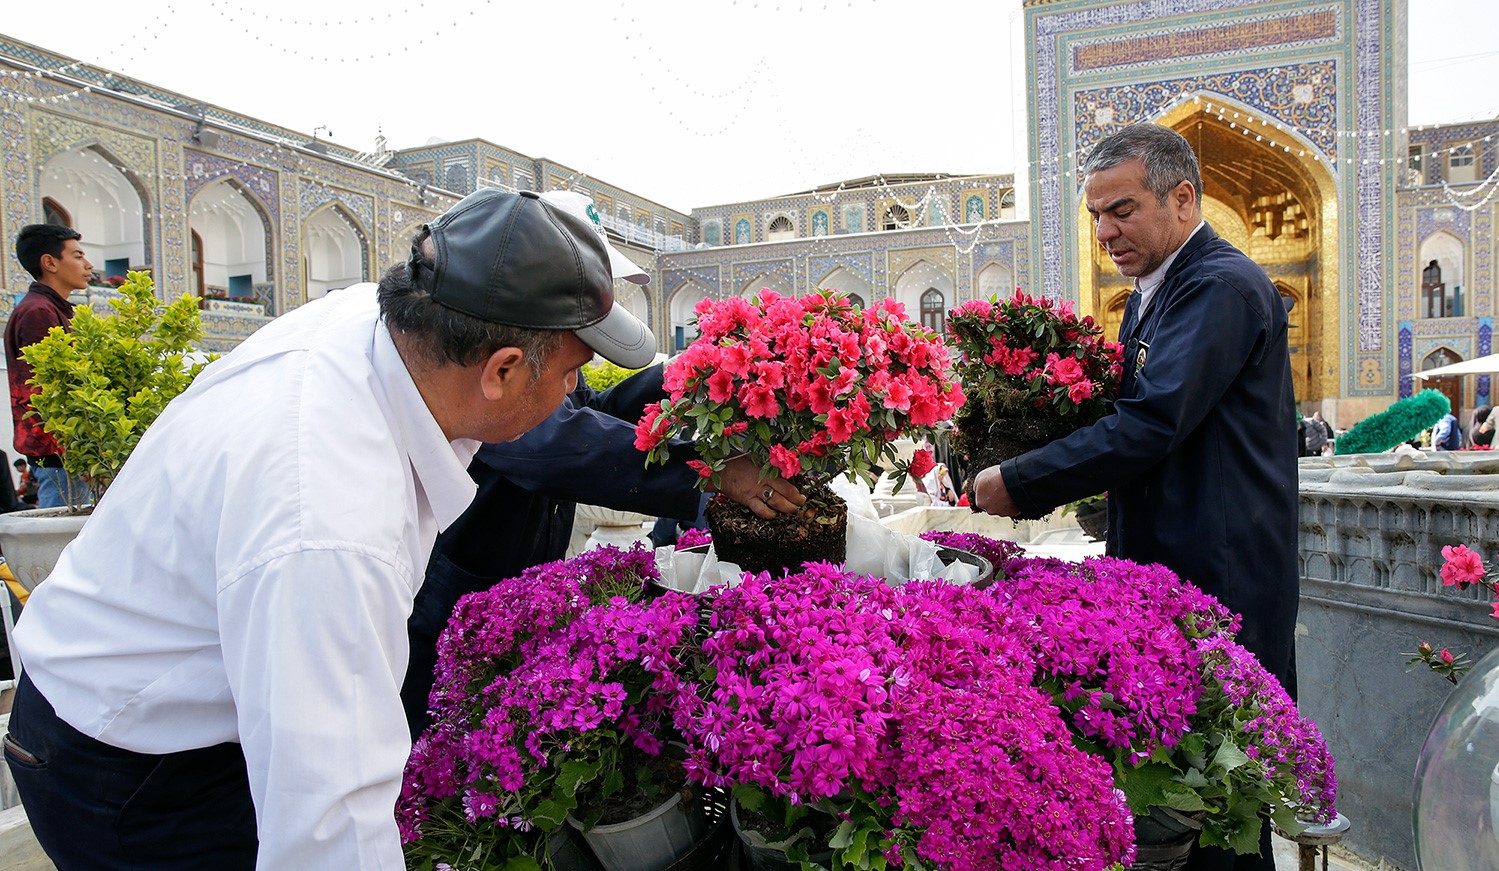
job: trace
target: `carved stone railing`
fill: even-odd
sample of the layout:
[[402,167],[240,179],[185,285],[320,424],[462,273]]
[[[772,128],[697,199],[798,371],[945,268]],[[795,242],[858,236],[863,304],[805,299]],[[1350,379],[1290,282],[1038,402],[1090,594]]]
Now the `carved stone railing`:
[[1499,643],[1499,623],[1491,615],[1492,596],[1478,586],[1465,591],[1443,586],[1439,573],[1444,545],[1467,544],[1492,563],[1499,548],[1499,456],[1481,452],[1442,452],[1429,457],[1389,454],[1302,459],[1299,482],[1301,595],[1297,632],[1298,706],[1322,728],[1335,757],[1340,785],[1339,809],[1354,822],[1345,843],[1358,854],[1413,870],[1412,797],[1415,763],[1438,708],[1452,687],[1446,680],[1406,661],[1421,641],[1467,653],[1474,660]]

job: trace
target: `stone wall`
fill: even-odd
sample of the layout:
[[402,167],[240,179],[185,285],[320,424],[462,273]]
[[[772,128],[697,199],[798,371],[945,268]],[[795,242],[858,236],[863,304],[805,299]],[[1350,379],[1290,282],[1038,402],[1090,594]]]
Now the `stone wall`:
[[1296,635],[1300,709],[1319,724],[1336,759],[1340,787],[1339,808],[1354,824],[1345,842],[1359,854],[1405,869],[1415,869],[1412,828],[1414,767],[1434,717],[1453,685],[1406,661],[1421,641],[1465,652],[1475,661],[1499,642],[1499,621],[1493,620],[1486,590],[1444,588],[1439,575],[1442,546],[1465,543],[1492,560],[1499,549],[1499,457],[1476,452],[1439,453],[1429,455],[1360,455],[1302,460],[1300,479],[1300,549],[1303,587]]

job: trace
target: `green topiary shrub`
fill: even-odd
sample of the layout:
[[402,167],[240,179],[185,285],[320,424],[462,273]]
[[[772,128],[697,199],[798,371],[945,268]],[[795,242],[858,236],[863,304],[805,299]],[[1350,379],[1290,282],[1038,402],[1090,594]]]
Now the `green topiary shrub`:
[[607,361],[600,361],[587,364],[582,367],[583,375],[588,386],[595,390],[604,391],[637,373],[642,369],[627,369]]
[[1364,419],[1335,441],[1336,454],[1375,453],[1387,451],[1401,443],[1409,441],[1434,425],[1450,412],[1450,400],[1438,390],[1429,389],[1396,402],[1383,412]]
[[22,356],[35,369],[31,383],[40,388],[31,401],[46,430],[54,435],[63,448],[63,465],[68,474],[82,479],[98,501],[146,430],[172,399],[185,390],[205,364],[187,364],[187,356],[203,332],[196,300],[186,294],[160,309],[149,273],[132,271],[119,289],[123,296],[110,302],[115,314],[101,317],[84,305],[76,310],[69,332],[54,326],[46,337],[22,351]]

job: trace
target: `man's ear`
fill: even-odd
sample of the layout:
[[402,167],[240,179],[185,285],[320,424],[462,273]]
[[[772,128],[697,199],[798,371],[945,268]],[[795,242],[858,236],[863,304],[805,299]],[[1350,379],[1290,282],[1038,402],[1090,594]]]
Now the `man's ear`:
[[1189,219],[1195,210],[1197,202],[1196,189],[1190,181],[1184,180],[1174,189],[1171,196],[1178,211],[1185,219]]
[[43,253],[40,258],[39,263],[42,273],[56,273],[61,265],[59,259],[52,255]]
[[517,347],[507,346],[496,350],[484,361],[480,378],[480,388],[486,400],[495,401],[509,394],[516,393],[530,381],[530,368],[525,359],[524,351]]

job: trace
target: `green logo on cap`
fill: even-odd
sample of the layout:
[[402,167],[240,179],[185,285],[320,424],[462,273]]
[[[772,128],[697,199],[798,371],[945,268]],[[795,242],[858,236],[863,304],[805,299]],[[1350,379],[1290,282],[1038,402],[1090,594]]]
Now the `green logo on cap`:
[[586,215],[596,227],[601,226],[600,218],[594,204],[589,203],[585,211]]

